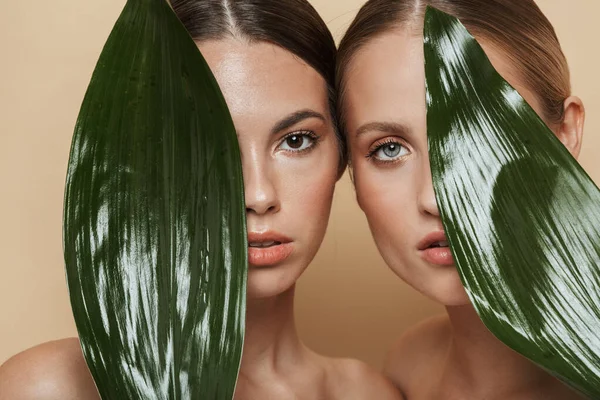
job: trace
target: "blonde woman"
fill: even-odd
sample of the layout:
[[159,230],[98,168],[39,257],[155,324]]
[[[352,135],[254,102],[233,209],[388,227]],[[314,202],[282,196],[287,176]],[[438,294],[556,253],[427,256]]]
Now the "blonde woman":
[[426,6],[430,5],[459,18],[481,44],[498,72],[515,87],[575,157],[579,156],[584,120],[584,108],[580,99],[571,95],[568,66],[552,26],[532,0],[370,0],[362,8],[341,42],[338,55],[338,79],[341,119],[349,145],[358,201],[367,218],[379,250],[389,267],[402,279],[417,290],[446,307],[447,315],[426,321],[401,337],[388,357],[386,372],[408,399],[505,399],[542,400],[579,398],[577,394],[546,372],[504,345],[489,332],[477,315],[462,285],[446,240],[433,189],[428,157],[423,39],[423,23]]

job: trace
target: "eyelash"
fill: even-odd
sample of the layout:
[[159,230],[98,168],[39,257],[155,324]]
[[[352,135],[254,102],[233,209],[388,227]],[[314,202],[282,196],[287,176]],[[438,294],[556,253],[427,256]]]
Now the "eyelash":
[[296,136],[305,138],[309,138],[312,142],[307,148],[300,150],[295,150],[281,149],[285,152],[299,154],[311,151],[316,147],[321,138],[320,136],[316,134],[312,131],[306,130],[301,131],[296,131],[285,135],[280,141],[278,148],[282,146],[290,137]]
[[408,150],[408,147],[398,140],[389,138],[382,141],[377,142],[371,148],[366,156],[367,160],[375,163],[382,164],[394,164],[403,160],[405,156],[398,157],[397,159],[391,160],[384,160],[378,159],[375,155],[377,152],[387,145],[391,144],[395,144],[407,150]]

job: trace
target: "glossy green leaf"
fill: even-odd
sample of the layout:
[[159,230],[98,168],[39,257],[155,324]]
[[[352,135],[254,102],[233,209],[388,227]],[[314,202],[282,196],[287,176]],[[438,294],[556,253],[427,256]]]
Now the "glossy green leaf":
[[527,103],[494,69],[480,46],[457,19],[430,7],[425,18],[424,41],[427,99],[427,116],[430,160],[435,191],[442,219],[463,284],[483,322],[501,341],[574,387],[594,398],[600,397],[600,191],[572,156]]
[[66,185],[64,216],[64,250],[71,303],[84,355],[102,398],[120,400],[145,399],[232,399],[240,363],[244,329],[247,249],[241,160],[235,130],[224,99],[214,78],[192,39],[165,0],[128,0],[102,52],[83,102],[73,138]]

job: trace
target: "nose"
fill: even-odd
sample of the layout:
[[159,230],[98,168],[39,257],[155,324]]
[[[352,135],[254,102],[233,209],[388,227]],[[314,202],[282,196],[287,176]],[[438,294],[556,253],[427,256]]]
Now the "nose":
[[418,201],[419,211],[424,214],[440,218],[440,215],[433,186],[431,170],[428,158],[427,159],[423,162],[423,167],[422,169],[423,173],[420,180],[420,186],[418,194]]
[[275,183],[272,178],[270,169],[266,162],[259,161],[258,157],[251,157],[248,161],[243,163],[243,171],[245,191],[245,196],[246,212],[261,215],[269,213],[275,213],[279,211],[280,206]]

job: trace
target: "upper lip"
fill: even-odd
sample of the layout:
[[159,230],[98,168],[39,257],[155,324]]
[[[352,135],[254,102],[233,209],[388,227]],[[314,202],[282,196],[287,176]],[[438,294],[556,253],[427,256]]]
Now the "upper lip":
[[434,243],[439,242],[447,242],[446,234],[442,231],[437,231],[428,234],[419,242],[418,246],[418,250],[425,250],[433,245]]
[[258,232],[254,231],[252,232],[248,232],[248,243],[263,243],[274,242],[277,244],[282,244],[291,242],[292,240],[284,235],[280,233],[273,231],[268,231]]

